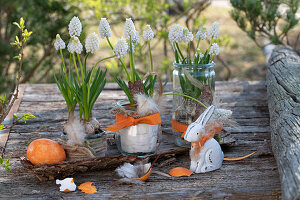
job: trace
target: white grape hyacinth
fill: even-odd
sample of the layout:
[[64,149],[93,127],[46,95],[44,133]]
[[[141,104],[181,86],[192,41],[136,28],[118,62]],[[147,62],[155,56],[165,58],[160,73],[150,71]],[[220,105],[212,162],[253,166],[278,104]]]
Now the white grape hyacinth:
[[86,40],[85,44],[86,52],[89,52],[93,54],[99,49],[99,43],[100,43],[98,35],[94,32],[95,33],[90,34]]
[[119,59],[122,59],[126,54],[128,50],[128,44],[124,38],[123,37],[119,38],[119,39],[117,43],[114,47],[113,50],[116,55]]
[[106,18],[101,18],[99,25],[99,33],[102,39],[104,39],[106,37],[111,37],[111,29],[109,24]]
[[182,41],[187,44],[191,42],[191,40],[192,42],[194,37],[192,32],[187,29],[189,28],[186,27],[184,28],[183,29]]
[[133,22],[131,19],[132,18],[127,18],[125,23],[124,30],[124,34],[126,39],[130,40],[130,37],[133,41],[135,37],[136,39],[136,34],[137,34],[134,23]]
[[218,44],[217,43],[213,43],[209,51],[209,54],[213,56],[219,55],[220,50]]
[[54,46],[56,50],[65,49],[65,43],[61,38],[59,34],[57,34],[56,37],[54,44]]
[[199,53],[199,57],[201,60],[204,56],[204,54],[203,53]]
[[183,30],[181,26],[178,24],[174,24],[171,28],[169,32],[168,38],[169,36],[169,40],[172,44],[173,42],[180,43],[182,40],[183,34]]
[[144,31],[143,32],[143,37],[145,41],[151,41],[154,37],[154,33],[151,28],[150,25],[146,25],[146,27]]
[[137,30],[136,33],[134,37],[133,36],[132,41],[136,46],[139,42],[139,33]]
[[219,28],[219,24],[218,22],[214,22],[210,28],[209,27],[208,33],[208,37],[211,39],[216,40],[219,36],[220,32]]
[[206,27],[204,26],[202,26],[198,31],[196,34],[196,38],[201,40],[205,40],[206,38]]
[[76,53],[81,54],[81,53],[83,49],[83,47],[78,38],[79,37],[73,36],[70,40],[69,44],[68,45],[68,51],[71,53]]
[[74,16],[71,20],[69,24],[69,34],[71,37],[74,36],[80,36],[82,29],[82,25],[78,17],[76,16]]

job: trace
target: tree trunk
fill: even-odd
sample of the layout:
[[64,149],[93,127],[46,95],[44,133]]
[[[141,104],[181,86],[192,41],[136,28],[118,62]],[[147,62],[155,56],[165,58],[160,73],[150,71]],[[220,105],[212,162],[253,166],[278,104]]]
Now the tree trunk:
[[281,180],[282,190],[282,195],[283,199],[300,199],[300,119],[300,57],[292,50],[281,47],[274,50],[270,58],[267,73],[267,82],[268,104],[270,116],[270,122],[272,145],[273,150],[276,158]]

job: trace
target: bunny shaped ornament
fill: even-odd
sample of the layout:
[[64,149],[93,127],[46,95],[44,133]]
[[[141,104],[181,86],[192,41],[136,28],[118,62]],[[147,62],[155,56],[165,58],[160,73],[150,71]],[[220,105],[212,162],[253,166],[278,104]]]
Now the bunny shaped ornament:
[[215,134],[220,133],[223,127],[223,122],[227,120],[231,117],[232,112],[230,110],[220,109],[217,108],[213,105],[211,105],[201,114],[197,120],[189,125],[187,129],[185,134],[184,139],[191,142],[191,146],[190,155],[191,161],[190,170],[196,173],[203,173],[219,169],[222,165],[223,160],[224,156],[220,146],[218,142],[213,138]]

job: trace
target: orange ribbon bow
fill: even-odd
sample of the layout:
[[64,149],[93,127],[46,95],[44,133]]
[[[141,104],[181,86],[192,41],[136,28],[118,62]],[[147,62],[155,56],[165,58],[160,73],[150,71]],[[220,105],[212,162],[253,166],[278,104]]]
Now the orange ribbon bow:
[[185,134],[188,127],[188,125],[181,123],[173,119],[172,122],[172,128],[174,131],[183,133],[181,136],[181,138],[183,138]]
[[136,119],[130,116],[127,116],[127,117],[121,114],[117,114],[116,117],[116,123],[105,128],[105,130],[115,132],[127,127],[132,126],[134,126],[138,124],[146,124],[153,125],[160,124],[161,122],[160,114],[158,113],[156,113],[154,114],[139,118]]

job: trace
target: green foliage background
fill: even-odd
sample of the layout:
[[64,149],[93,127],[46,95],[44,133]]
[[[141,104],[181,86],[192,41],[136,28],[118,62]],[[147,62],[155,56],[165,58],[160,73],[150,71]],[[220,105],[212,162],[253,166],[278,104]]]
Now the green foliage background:
[[237,0],[229,0],[234,8],[231,12],[231,17],[235,20],[237,24],[242,30],[246,32],[249,37],[260,47],[264,46],[262,38],[266,38],[273,44],[278,44],[287,45],[295,47],[289,40],[288,35],[291,30],[298,24],[299,20],[296,16],[299,6],[300,0]]
[[24,50],[25,58],[23,64],[21,81],[26,82],[30,81],[43,82],[53,81],[53,76],[46,76],[52,69],[57,60],[57,53],[54,51],[53,42],[57,33],[62,33],[67,34],[66,28],[72,16],[79,13],[79,9],[65,0],[32,0],[28,1],[20,0],[0,0],[0,21],[1,25],[0,44],[0,93],[6,92],[14,88],[17,60],[12,58],[18,54],[18,50],[11,47],[10,42],[14,41],[17,34],[16,30],[12,22],[17,21],[22,16],[26,21],[27,25],[34,32],[31,38],[28,42],[27,46]]

